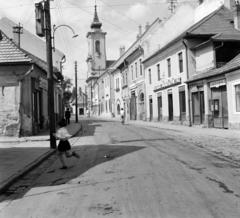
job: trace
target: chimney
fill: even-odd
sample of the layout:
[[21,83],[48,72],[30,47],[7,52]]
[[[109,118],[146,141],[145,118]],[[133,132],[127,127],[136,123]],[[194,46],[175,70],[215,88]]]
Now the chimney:
[[125,46],[123,44],[122,49],[122,54],[126,53],[125,52]]
[[149,27],[150,27],[149,22],[146,22],[145,30],[147,31]]
[[120,58],[122,55],[122,47],[121,45],[119,49],[120,53]]
[[240,30],[240,4],[239,0],[234,2],[236,3],[233,5],[233,9],[234,23],[234,27],[238,30]]
[[23,32],[23,27],[20,26],[20,23],[18,27],[18,25],[14,27],[13,28],[13,40],[16,45],[20,48],[20,34],[24,33]]
[[137,34],[136,39],[137,41],[139,38],[139,34]]
[[142,27],[140,23],[139,28],[139,38],[142,34]]
[[233,9],[234,1],[236,2],[236,0],[228,0],[224,0],[224,6],[227,7],[231,12]]

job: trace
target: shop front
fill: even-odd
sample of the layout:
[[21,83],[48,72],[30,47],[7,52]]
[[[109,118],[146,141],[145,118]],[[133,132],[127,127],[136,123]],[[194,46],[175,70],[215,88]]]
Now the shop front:
[[210,110],[212,114],[213,122],[213,127],[218,128],[228,128],[228,103],[227,94],[226,79],[220,79],[222,80],[217,80],[209,83],[209,84],[211,91],[211,98],[209,103],[210,107]]
[[193,124],[197,125],[202,124],[204,124],[205,120],[205,110],[204,97],[204,93],[203,86],[199,86],[195,85],[193,86],[191,86],[191,90],[192,106],[192,110]]

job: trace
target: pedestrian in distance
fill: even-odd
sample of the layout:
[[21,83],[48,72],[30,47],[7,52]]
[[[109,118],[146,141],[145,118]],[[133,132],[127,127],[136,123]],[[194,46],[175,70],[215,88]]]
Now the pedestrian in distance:
[[70,125],[71,111],[70,113],[69,109],[68,107],[66,112],[65,110],[65,117],[67,125]]
[[66,122],[62,121],[58,123],[59,128],[58,129],[55,135],[55,133],[52,134],[57,138],[55,139],[60,139],[58,146],[58,153],[60,160],[61,161],[63,165],[60,169],[67,169],[67,168],[63,155],[65,152],[65,156],[68,158],[73,157],[80,158],[79,153],[78,155],[75,151],[71,152],[70,153],[71,147],[71,146],[68,139],[73,135],[71,135],[69,134],[66,127],[67,126]]
[[124,109],[122,107],[120,112],[121,118],[121,123],[124,124]]

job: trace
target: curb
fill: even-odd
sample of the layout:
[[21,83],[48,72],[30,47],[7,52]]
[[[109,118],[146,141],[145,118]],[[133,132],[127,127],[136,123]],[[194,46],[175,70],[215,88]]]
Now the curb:
[[[7,181],[2,183],[0,189],[0,194],[4,193],[11,185],[19,179],[26,175],[28,173],[36,167],[38,166],[44,161],[48,158],[55,153],[56,153],[56,149],[52,149],[41,156],[28,165],[23,169],[19,170],[16,174],[7,179]],[[74,133],[73,134],[71,138],[75,136],[81,131],[83,130],[82,124],[79,124],[80,126],[79,130]],[[50,141],[48,140],[42,140],[43,141]],[[38,141],[42,141],[40,140],[38,140]]]
[[19,171],[14,175],[9,178],[5,183],[4,181],[0,188],[0,194],[1,194],[7,190],[14,182],[28,173],[34,168],[41,164],[41,163],[57,151],[55,149],[47,152],[34,161],[28,165],[23,169]]

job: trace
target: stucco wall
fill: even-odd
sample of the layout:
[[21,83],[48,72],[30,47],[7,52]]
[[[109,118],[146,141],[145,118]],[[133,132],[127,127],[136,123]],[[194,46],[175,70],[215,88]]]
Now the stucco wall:
[[18,130],[19,112],[18,114],[19,108],[19,86],[14,86],[16,87],[0,87],[1,88],[0,101],[0,135],[17,136],[18,134]]
[[229,129],[240,129],[240,112],[237,112],[236,110],[236,106],[235,89],[235,85],[239,85],[240,83],[240,70],[234,72],[233,73],[227,74],[226,79],[227,77],[227,86],[228,104],[229,123]]
[[200,47],[202,48],[200,49],[195,52],[196,64],[196,71],[200,71],[204,70],[208,68],[214,67],[214,54],[213,45],[211,44],[208,45],[204,47]]

